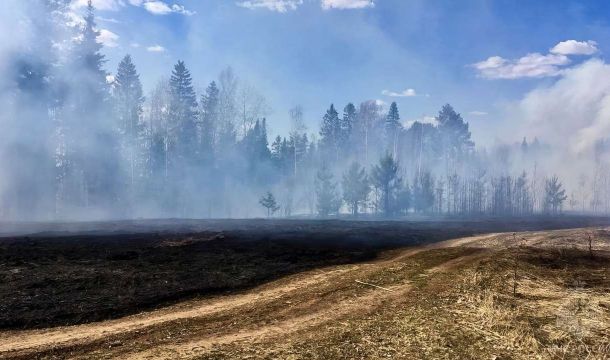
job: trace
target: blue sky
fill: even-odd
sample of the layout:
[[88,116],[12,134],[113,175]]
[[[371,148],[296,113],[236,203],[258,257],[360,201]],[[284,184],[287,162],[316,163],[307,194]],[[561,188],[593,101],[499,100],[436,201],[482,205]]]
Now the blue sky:
[[168,76],[177,59],[185,60],[199,88],[204,88],[225,66],[232,66],[238,76],[254,86],[267,97],[273,111],[268,117],[273,134],[288,131],[288,109],[297,104],[302,104],[310,132],[316,131],[322,115],[331,102],[341,109],[346,103],[374,99],[398,103],[403,122],[433,116],[444,103],[451,103],[471,124],[476,137],[491,137],[495,129],[512,120],[506,108],[538,89],[552,86],[570,69],[593,58],[603,59],[610,37],[610,1],[548,1],[480,0],[448,1],[414,0],[153,0],[96,0],[99,28],[104,30],[103,36],[109,71],[113,72],[119,59],[128,52],[133,56],[148,91],[161,76]]

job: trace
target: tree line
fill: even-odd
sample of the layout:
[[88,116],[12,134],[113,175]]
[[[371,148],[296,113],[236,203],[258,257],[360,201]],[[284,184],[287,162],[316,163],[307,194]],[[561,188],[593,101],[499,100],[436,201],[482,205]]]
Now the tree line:
[[[7,219],[118,218],[165,216],[194,217],[242,217],[278,214],[284,216],[315,214],[322,216],[370,214],[405,216],[412,213],[475,216],[483,215],[520,216],[540,212],[558,214],[568,197],[559,178],[536,173],[536,165],[546,149],[536,138],[530,145],[525,138],[519,147],[499,148],[490,153],[476,148],[467,123],[451,105],[444,105],[432,121],[403,122],[395,101],[388,108],[374,100],[344,105],[341,115],[333,103],[321,117],[319,130],[311,132],[305,125],[305,110],[295,105],[286,116],[291,128],[289,134],[269,139],[267,120],[269,107],[264,97],[253,87],[243,83],[229,67],[199,93],[185,61],[178,61],[148,95],[144,94],[137,68],[129,54],[121,60],[112,78],[107,71],[91,2],[81,26],[69,26],[66,17],[69,0],[44,0],[46,16],[32,19],[38,37],[29,49],[15,56],[6,110],[0,119],[8,130],[2,149],[2,165],[9,180],[2,185],[1,216]],[[507,158],[519,156],[523,167],[517,174]],[[533,174],[524,171],[533,164]]]

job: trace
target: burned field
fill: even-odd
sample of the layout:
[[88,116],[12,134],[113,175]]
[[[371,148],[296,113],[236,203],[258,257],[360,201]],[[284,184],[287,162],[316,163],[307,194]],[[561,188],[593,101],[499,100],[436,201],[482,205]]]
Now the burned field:
[[[604,355],[610,321],[610,233],[603,229],[605,218],[564,218],[557,220],[538,218],[498,222],[492,219],[473,221],[367,222],[290,220],[276,221],[169,221],[145,232],[147,221],[104,224],[56,224],[42,232],[27,235],[14,226],[11,235],[0,240],[0,339],[0,358],[212,358],[411,358],[424,355],[428,358],[445,358],[460,355],[464,358],[532,358],[573,358],[589,353]],[[588,249],[587,236],[592,235],[592,253]],[[585,228],[585,229],[546,231],[552,229]]]
[[[169,304],[183,299],[227,292],[254,286],[275,278],[314,268],[373,260],[384,250],[427,243],[488,232],[581,226],[597,223],[604,220],[574,218],[561,221],[544,219],[507,222],[485,221],[399,222],[303,221],[271,221],[257,220],[235,221],[194,221],[140,222],[56,224],[49,231],[26,236],[4,237],[0,244],[0,328],[31,328],[75,324],[118,317]],[[152,231],[146,231],[149,223]]]

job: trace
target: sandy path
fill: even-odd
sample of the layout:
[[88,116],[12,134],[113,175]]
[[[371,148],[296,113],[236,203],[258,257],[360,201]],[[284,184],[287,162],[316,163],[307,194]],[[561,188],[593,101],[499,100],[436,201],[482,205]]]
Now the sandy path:
[[[213,346],[222,345],[241,341],[254,340],[284,336],[294,332],[335,320],[353,312],[365,313],[379,306],[385,301],[401,298],[413,289],[408,281],[390,287],[391,292],[376,289],[372,289],[364,294],[356,298],[328,304],[328,306],[318,311],[299,316],[274,324],[252,329],[241,329],[240,331],[220,336],[214,336],[174,345],[163,345],[125,356],[124,359],[131,360],[158,359],[177,359],[190,358],[205,352]],[[481,256],[480,252],[450,260],[426,270],[427,274],[447,271],[460,264],[470,261]]]
[[[492,240],[500,234],[490,234],[478,236],[456,239],[404,250],[391,258],[367,264],[348,265],[327,269],[320,269],[290,276],[283,279],[277,280],[244,293],[191,302],[186,305],[179,305],[109,321],[43,330],[16,331],[0,333],[0,358],[11,356],[29,356],[46,350],[73,346],[82,346],[113,336],[127,334],[179,320],[196,318],[236,309],[243,306],[254,304],[264,304],[285,297],[300,289],[314,287],[321,283],[362,268],[383,267],[389,263],[404,259],[426,250],[463,246]],[[393,293],[375,289],[368,290],[357,298],[330,304],[317,311],[294,317],[254,329],[236,329],[227,334],[197,339],[188,342],[149,348],[142,352],[136,352],[120,358],[144,359],[149,358],[187,358],[202,352],[214,345],[274,336],[296,331],[319,324],[330,319],[335,319],[355,311],[366,311],[393,297],[399,297],[412,289],[407,282],[393,286]],[[452,260],[427,270],[429,272],[445,271],[477,254]]]

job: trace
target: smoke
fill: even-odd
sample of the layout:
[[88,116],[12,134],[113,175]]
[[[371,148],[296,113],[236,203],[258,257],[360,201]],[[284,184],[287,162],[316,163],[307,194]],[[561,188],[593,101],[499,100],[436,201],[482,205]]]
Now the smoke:
[[610,133],[610,65],[599,59],[591,59],[581,64],[562,71],[560,78],[551,84],[536,88],[528,93],[512,108],[508,112],[508,119],[518,119],[515,133],[526,134],[530,141],[536,137],[551,147],[544,159],[537,164],[540,169],[548,174],[557,173],[571,189],[576,188],[583,177],[592,177],[601,161],[607,160],[607,150],[604,144]]
[[598,59],[593,59],[574,67],[563,71],[562,77],[552,85],[534,90],[528,93],[519,104],[519,118],[523,119],[526,132],[543,139],[549,143],[571,155],[586,155],[592,152],[596,143],[606,138],[610,128],[610,65]]
[[[409,121],[396,115],[388,127],[389,105],[376,100],[354,99],[354,105],[338,104],[326,114],[313,114],[323,126],[307,129],[300,125],[280,138],[268,138],[265,118],[272,108],[263,95],[228,68],[215,79],[190,84],[190,79],[174,80],[185,86],[176,91],[166,79],[140,104],[126,105],[121,116],[116,95],[105,81],[117,79],[98,57],[98,45],[85,33],[74,30],[85,23],[66,0],[7,0],[0,3],[0,127],[0,219],[88,219],[134,217],[252,217],[266,214],[258,199],[269,190],[275,194],[283,216],[313,214],[317,205],[316,171],[328,165],[337,188],[351,162],[359,162],[368,172],[389,150],[398,161],[405,187],[399,194],[407,199],[410,187],[426,179],[430,198],[440,194],[438,199],[417,209],[404,204],[404,214],[413,209],[420,211],[458,212],[458,193],[474,187],[492,186],[497,177],[527,172],[540,178],[557,173],[572,189],[578,186],[581,175],[592,172],[604,157],[610,124],[610,65],[596,58],[562,71],[556,82],[531,90],[507,112],[508,117],[515,120],[507,127],[510,133],[526,134],[531,145],[535,136],[541,141],[528,153],[500,130],[504,143],[487,153],[473,151],[469,127],[451,106],[443,107],[444,121],[430,117]],[[377,212],[380,191],[378,186],[362,204],[367,212]],[[302,110],[296,103],[295,110],[284,117],[302,123]],[[493,201],[482,198],[476,211],[482,211]],[[131,128],[126,125],[134,114],[138,124]],[[102,33],[96,40],[100,43],[110,34]],[[155,77],[169,77],[171,68]]]

